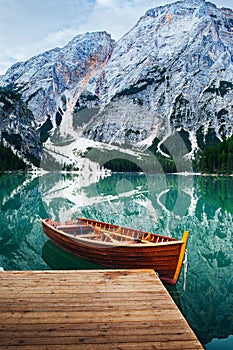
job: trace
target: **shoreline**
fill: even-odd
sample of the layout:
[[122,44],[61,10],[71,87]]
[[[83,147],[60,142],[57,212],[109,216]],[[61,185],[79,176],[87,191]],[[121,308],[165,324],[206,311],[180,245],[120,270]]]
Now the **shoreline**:
[[[118,172],[112,171],[106,168],[105,172],[109,174],[133,174],[144,175],[142,174],[149,175],[169,175],[190,176],[203,176],[208,177],[206,176],[215,177],[233,177],[233,174],[222,174],[210,173],[190,172],[186,172],[166,173],[155,173],[135,172],[128,172],[130,171],[122,172]],[[35,170],[36,169],[30,170],[22,170],[18,169],[20,170],[10,170],[0,171],[0,175],[6,174],[19,173],[24,173],[41,176],[47,173],[56,173],[69,174],[73,174],[78,175],[82,173],[82,171],[76,171],[78,170],[71,171],[67,171],[63,170],[59,171],[50,171],[41,169]],[[104,171],[100,171],[101,174]]]

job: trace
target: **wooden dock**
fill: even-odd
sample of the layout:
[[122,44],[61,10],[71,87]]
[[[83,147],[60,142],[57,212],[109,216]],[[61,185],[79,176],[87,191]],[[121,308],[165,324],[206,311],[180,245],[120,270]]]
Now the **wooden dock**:
[[204,349],[200,343],[153,270],[90,270],[88,271],[42,271],[0,272],[0,349],[83,349],[87,350],[126,349],[167,349],[178,350]]

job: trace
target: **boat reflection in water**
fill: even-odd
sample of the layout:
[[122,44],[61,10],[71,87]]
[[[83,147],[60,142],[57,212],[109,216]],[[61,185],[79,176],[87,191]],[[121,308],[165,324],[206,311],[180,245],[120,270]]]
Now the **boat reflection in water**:
[[43,246],[42,251],[42,257],[46,264],[53,270],[86,270],[99,269],[103,269],[104,267],[87,261],[71,254],[65,251],[56,245],[51,241],[47,240]]

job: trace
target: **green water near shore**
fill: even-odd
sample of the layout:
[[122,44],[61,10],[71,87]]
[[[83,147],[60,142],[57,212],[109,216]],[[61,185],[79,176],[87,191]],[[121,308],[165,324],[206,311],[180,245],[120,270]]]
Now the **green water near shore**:
[[63,220],[83,216],[95,219],[181,238],[184,230],[190,230],[188,246],[188,270],[183,269],[176,288],[169,291],[202,343],[209,350],[216,349],[227,350],[233,348],[233,177],[215,177],[170,175],[116,174],[104,178],[92,175],[83,177],[74,174],[48,173],[42,176],[38,176],[27,173],[12,173],[0,175],[1,230],[0,235],[0,266],[7,270],[83,269],[98,268],[65,252],[50,242],[44,234],[41,227],[41,218],[50,217],[55,220]]

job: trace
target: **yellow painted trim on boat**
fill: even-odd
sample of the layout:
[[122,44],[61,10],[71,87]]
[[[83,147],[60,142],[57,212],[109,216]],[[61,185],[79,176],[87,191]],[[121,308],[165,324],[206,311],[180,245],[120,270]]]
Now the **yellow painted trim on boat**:
[[189,231],[184,231],[183,238],[182,236],[182,241],[184,242],[181,248],[180,254],[176,270],[174,275],[173,280],[178,280],[182,266],[183,261],[185,253],[187,243],[189,234]]

